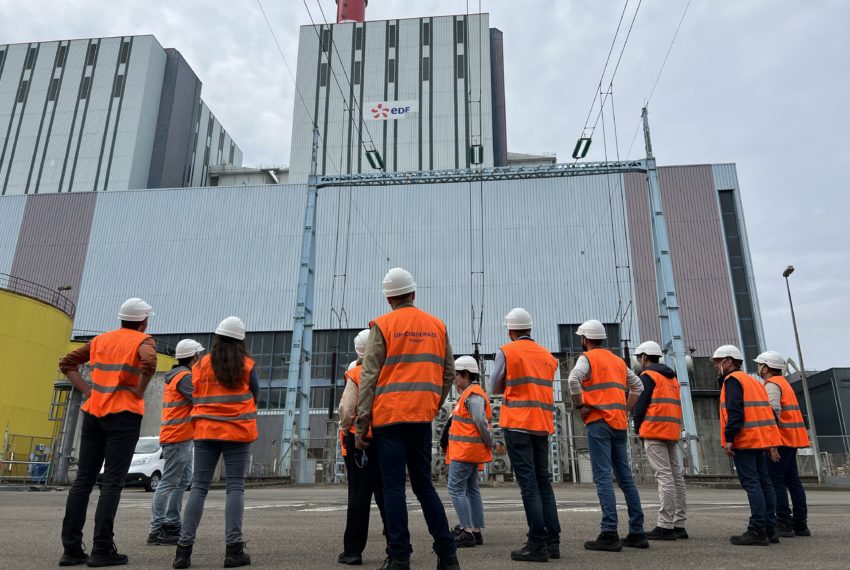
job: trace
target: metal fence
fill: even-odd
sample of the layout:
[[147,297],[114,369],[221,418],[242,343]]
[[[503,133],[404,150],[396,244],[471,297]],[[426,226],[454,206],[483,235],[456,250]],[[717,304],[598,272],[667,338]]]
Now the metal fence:
[[43,285],[24,279],[3,273],[0,273],[0,288],[44,302],[58,309],[73,319],[76,309],[75,305],[60,289],[52,289]]
[[0,483],[18,483],[40,485],[47,485],[50,476],[52,459],[54,455],[53,438],[38,437],[5,432],[0,450]]

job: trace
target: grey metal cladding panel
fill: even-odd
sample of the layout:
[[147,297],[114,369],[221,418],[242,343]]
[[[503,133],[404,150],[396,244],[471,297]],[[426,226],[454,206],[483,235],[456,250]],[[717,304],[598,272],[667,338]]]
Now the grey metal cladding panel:
[[80,294],[86,256],[97,194],[92,193],[34,195],[28,198],[21,226],[11,273],[17,276],[54,289],[60,286],[70,285],[72,289],[66,293],[75,303]]
[[[13,112],[17,111],[19,106],[16,102],[22,72],[28,49],[28,44],[9,45],[6,50],[5,63],[3,75],[0,79],[0,153],[4,145],[6,149],[3,161],[0,165],[0,190],[2,190],[2,182],[10,163],[9,155],[11,154],[14,141],[14,132],[15,122],[9,123],[13,118]],[[12,195],[12,192],[7,192],[6,195]],[[6,138],[7,132],[10,137]]]
[[11,274],[16,249],[22,221],[28,197],[22,196],[8,196],[0,198],[0,273]]
[[316,80],[316,63],[319,46],[319,41],[312,26],[301,26],[299,34],[299,46],[296,76],[296,91],[293,104],[292,138],[290,148],[290,176],[293,181],[305,182],[309,173],[311,151],[313,115],[315,108]]
[[721,190],[738,189],[738,185],[736,167],[734,163],[726,163],[724,164],[720,164],[712,165],[712,172],[715,189],[719,191]]
[[660,341],[660,329],[658,303],[656,288],[654,255],[653,251],[650,207],[645,175],[641,173],[626,173],[624,177],[631,253],[636,305],[641,340],[653,340]]
[[101,330],[114,325],[116,308],[127,298],[140,295],[153,305],[156,316],[151,319],[150,333],[202,332],[213,330],[218,321],[231,314],[243,317],[249,330],[274,330],[291,329],[301,233],[303,228],[304,186],[269,186],[251,187],[211,187],[118,192],[98,195],[75,326],[80,329]]

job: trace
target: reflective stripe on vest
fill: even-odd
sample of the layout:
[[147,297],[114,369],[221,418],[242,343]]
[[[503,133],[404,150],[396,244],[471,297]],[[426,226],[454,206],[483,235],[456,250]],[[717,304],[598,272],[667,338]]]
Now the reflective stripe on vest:
[[195,440],[215,440],[245,442],[252,442],[258,438],[256,404],[250,391],[250,375],[255,362],[246,356],[242,376],[235,389],[227,388],[217,380],[212,366],[211,357],[208,353],[199,362],[194,365],[192,371],[194,390],[191,414],[193,422]]
[[91,397],[81,406],[84,411],[98,417],[113,413],[128,412],[144,415],[144,401],[134,393],[141,379],[141,359],[139,355],[139,347],[151,336],[132,329],[122,328],[95,337],[90,343],[90,355],[92,386]]
[[489,426],[492,418],[492,412],[488,396],[479,384],[472,383],[468,386],[458,400],[453,410],[451,424],[449,430],[449,443],[446,455],[447,461],[461,461],[471,463],[486,463],[492,460],[492,451],[485,443],[466,405],[467,398],[472,395],[476,395],[484,399],[485,405],[485,414]]
[[596,348],[583,353],[590,365],[590,374],[581,384],[583,395],[583,403],[589,407],[589,412],[585,420],[585,425],[603,419],[612,429],[623,430],[627,429],[626,408],[627,380],[627,367],[622,359],[606,349]]
[[795,448],[804,448],[810,446],[810,441],[798,401],[793,389],[786,378],[779,376],[775,376],[765,380],[778,386],[781,390],[780,403],[780,413],[777,421],[783,446]]
[[530,339],[523,338],[500,347],[505,357],[506,372],[505,392],[499,420],[499,424],[502,428],[526,430],[550,434],[554,432],[554,400],[553,381],[558,365],[557,361],[548,350]]
[[185,369],[174,374],[170,381],[163,386],[163,406],[161,414],[160,442],[164,444],[169,443],[178,443],[193,439],[194,435],[191,417],[191,404],[178,390],[178,384],[191,373],[190,369]]
[[413,306],[397,308],[370,323],[379,329],[386,345],[385,360],[378,378],[372,410],[371,425],[375,427],[392,424],[414,422],[431,422],[436,417],[443,390],[443,376],[445,363],[447,338],[445,325],[438,319]]
[[764,386],[758,381],[741,371],[735,371],[725,377],[721,390],[720,401],[720,431],[721,445],[725,445],[726,441],[725,431],[728,420],[728,414],[726,406],[726,383],[730,377],[737,379],[743,388],[743,403],[744,419],[743,428],[736,434],[732,449],[767,449],[781,444],[781,437]]
[[646,415],[639,431],[639,437],[646,439],[665,441],[679,441],[681,437],[682,414],[679,383],[676,377],[670,378],[654,370],[644,370],[642,374],[648,376],[654,383],[653,393],[646,411]]

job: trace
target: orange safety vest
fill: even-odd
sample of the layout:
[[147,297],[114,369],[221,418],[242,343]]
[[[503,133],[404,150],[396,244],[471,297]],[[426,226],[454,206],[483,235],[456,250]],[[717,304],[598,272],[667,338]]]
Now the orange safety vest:
[[189,375],[191,371],[187,369],[176,373],[169,382],[163,385],[163,403],[161,415],[160,443],[179,443],[193,439],[194,432],[191,421],[191,412],[192,402],[188,400],[177,390],[177,386],[182,379]]
[[720,399],[720,433],[721,445],[726,445],[725,429],[728,419],[728,413],[726,407],[726,381],[730,377],[736,378],[740,383],[743,389],[744,423],[742,429],[736,434],[732,449],[764,449],[781,445],[781,439],[765,388],[762,384],[742,371],[735,371],[725,377],[721,390]]
[[347,452],[345,444],[345,431],[344,433],[341,429],[339,432],[339,438],[341,446],[341,454],[343,458],[347,457]]
[[217,440],[243,442],[254,442],[258,437],[256,404],[249,388],[250,375],[255,363],[250,357],[246,357],[242,377],[236,388],[232,389],[223,386],[216,378],[211,361],[211,357],[208,353],[192,368],[194,391],[191,415],[194,427],[194,435],[196,440]]
[[489,424],[492,418],[491,406],[487,395],[479,384],[472,383],[466,388],[454,407],[448,440],[447,462],[454,461],[483,464],[492,461],[492,452],[489,446],[485,444],[477,427],[473,421],[472,417],[465,404],[468,397],[473,394],[483,397],[485,404],[485,414]]
[[152,336],[132,329],[122,328],[95,337],[90,344],[90,357],[92,384],[91,397],[83,404],[82,409],[93,416],[100,417],[113,413],[128,412],[144,416],[144,401],[132,391],[138,387],[141,377],[141,359],[139,355],[139,349],[143,342]]
[[780,404],[781,408],[778,420],[778,425],[782,442],[781,446],[796,448],[810,447],[810,442],[799,404],[793,389],[785,378],[780,376],[774,376],[765,381],[776,384],[781,390]]
[[585,425],[602,419],[612,428],[618,430],[627,430],[626,400],[627,386],[627,368],[625,362],[619,357],[608,350],[597,348],[583,353],[590,363],[590,375],[582,381],[583,403],[589,407],[590,411],[585,420]]
[[[355,367],[345,373],[345,378],[353,382],[359,389],[362,370],[362,364],[357,364]],[[349,432],[356,435],[356,423],[359,416],[355,415],[353,422],[349,429]],[[372,437],[371,425],[366,435],[367,439]]]
[[644,439],[676,442],[680,440],[681,436],[682,413],[679,382],[676,377],[670,378],[658,372],[650,370],[642,371],[654,381],[655,385],[645,418],[640,427],[639,436]]
[[506,377],[504,397],[499,422],[502,428],[527,430],[552,434],[554,430],[554,399],[553,380],[559,364],[548,350],[530,339],[519,339],[501,347],[506,363]]
[[380,331],[386,344],[386,357],[378,379],[372,410],[371,426],[376,427],[399,423],[432,422],[437,413],[443,390],[443,372],[445,364],[447,337],[445,325],[438,319],[415,307],[411,306],[397,309],[378,318],[369,325],[376,326]]

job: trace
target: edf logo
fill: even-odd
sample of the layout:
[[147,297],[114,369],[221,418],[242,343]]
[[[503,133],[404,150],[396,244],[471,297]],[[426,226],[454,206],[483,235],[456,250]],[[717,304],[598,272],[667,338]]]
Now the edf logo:
[[383,120],[391,120],[403,118],[415,110],[414,106],[407,102],[379,102],[372,105],[370,110],[372,119]]

